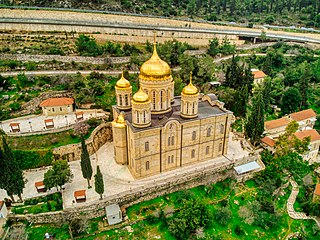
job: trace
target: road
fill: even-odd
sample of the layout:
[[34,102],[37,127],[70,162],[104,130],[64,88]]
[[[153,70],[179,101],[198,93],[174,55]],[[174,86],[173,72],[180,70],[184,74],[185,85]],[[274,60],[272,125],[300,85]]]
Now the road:
[[[9,24],[28,25],[29,28],[31,24],[32,25],[38,25],[61,26],[74,26],[91,28],[95,29],[99,28],[124,29],[138,30],[139,31],[143,30],[163,32],[185,33],[212,34],[233,35],[245,37],[249,37],[258,38],[261,36],[261,32],[257,31],[247,30],[232,30],[214,29],[178,27],[161,26],[157,25],[137,24],[116,24],[108,22],[94,21],[76,21],[56,19],[28,18],[29,19],[19,18],[0,18],[0,24]],[[272,39],[284,40],[302,42],[306,42],[320,44],[320,39],[302,36],[297,34],[296,36],[280,33],[280,32],[275,34],[273,33],[266,32],[266,37]]]

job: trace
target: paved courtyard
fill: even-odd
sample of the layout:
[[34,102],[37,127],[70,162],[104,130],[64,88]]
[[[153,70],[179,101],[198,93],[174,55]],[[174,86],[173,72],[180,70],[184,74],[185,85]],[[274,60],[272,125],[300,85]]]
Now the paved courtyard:
[[[233,141],[230,135],[229,152],[225,158],[224,156],[214,159],[193,165],[185,166],[175,170],[167,172],[164,172],[158,175],[139,180],[134,179],[126,166],[116,164],[114,160],[114,154],[113,143],[107,143],[100,148],[97,153],[91,156],[91,162],[95,175],[96,166],[99,165],[104,178],[105,188],[104,197],[115,195],[119,193],[127,191],[160,181],[166,181],[166,179],[174,176],[178,177],[181,174],[192,172],[196,169],[202,169],[211,166],[220,166],[229,163],[235,159],[240,159],[249,155],[249,152],[242,149],[239,141]],[[65,189],[63,191],[64,208],[70,208],[81,205],[86,203],[74,203],[74,199],[73,195],[74,191],[85,189],[87,192],[87,203],[98,200],[100,196],[95,192],[94,187],[87,189],[87,181],[82,176],[80,164],[80,161],[72,161],[70,165],[74,178],[72,182],[65,185]],[[23,198],[28,198],[43,195],[43,193],[37,193],[34,182],[43,180],[43,176],[47,169],[43,168],[25,172],[25,175],[28,181],[23,194]],[[0,191],[0,199],[7,197],[5,191]],[[53,189],[49,192],[54,192],[57,190]],[[93,186],[94,182],[92,179],[91,183]]]
[[[78,121],[77,119],[76,112],[72,113],[52,116],[38,115],[31,115],[13,119],[11,119],[0,122],[0,127],[5,133],[13,135],[17,135],[29,133],[36,133],[34,134],[44,133],[48,131],[52,131],[61,128],[67,128],[74,124]],[[99,110],[91,109],[89,110],[77,110],[77,112],[83,112],[83,121],[91,118],[99,118],[107,116],[105,111]],[[20,128],[20,132],[13,133],[10,124],[18,123]],[[47,128],[45,124],[45,120],[50,120],[48,119],[52,119],[54,126]]]

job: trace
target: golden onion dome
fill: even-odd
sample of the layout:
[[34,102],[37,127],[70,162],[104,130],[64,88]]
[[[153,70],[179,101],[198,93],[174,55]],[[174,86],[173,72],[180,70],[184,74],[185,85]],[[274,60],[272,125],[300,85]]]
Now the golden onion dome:
[[192,72],[190,72],[190,81],[188,85],[183,88],[182,93],[182,94],[187,95],[195,95],[199,93],[197,92],[199,92],[197,87],[195,87],[192,83]]
[[139,103],[144,103],[150,101],[149,96],[140,88],[133,96],[133,101]]
[[154,43],[154,48],[153,53],[150,59],[143,63],[140,69],[140,76],[144,76],[146,78],[151,77],[155,77],[153,78],[157,79],[165,77],[169,77],[171,74],[171,70],[169,65],[158,56],[156,48],[156,43]]
[[116,83],[116,87],[121,88],[130,88],[131,84],[130,83],[127,79],[124,78],[123,72],[122,71],[122,75],[121,77]]
[[125,127],[126,124],[125,123],[124,115],[122,111],[118,116],[112,123],[113,123],[115,127],[121,128]]

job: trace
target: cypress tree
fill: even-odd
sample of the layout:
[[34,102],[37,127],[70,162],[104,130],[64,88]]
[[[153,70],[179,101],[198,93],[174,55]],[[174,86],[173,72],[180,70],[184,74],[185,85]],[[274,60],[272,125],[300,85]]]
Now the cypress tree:
[[252,144],[255,145],[260,141],[261,136],[264,131],[264,104],[263,97],[261,92],[258,92],[254,99],[253,104],[252,110],[247,120],[247,122],[245,126],[245,129],[247,137],[249,137]]
[[100,196],[100,200],[102,199],[102,195],[104,192],[104,186],[103,177],[100,170],[99,166],[97,166],[97,172],[94,177],[95,177],[95,190]]
[[88,188],[90,188],[90,182],[93,173],[89,155],[86,144],[85,143],[84,136],[81,136],[81,145],[82,149],[81,158],[81,166],[82,174],[85,179],[87,179],[88,184]]
[[4,136],[2,136],[2,149],[3,149],[0,155],[0,157],[1,175],[2,175],[0,179],[1,181],[1,188],[5,189],[12,200],[13,201],[14,201],[13,194],[18,195],[21,201],[22,201],[22,197],[21,195],[25,186],[25,180],[24,182],[23,172],[20,168],[15,159],[9,146],[8,145]]

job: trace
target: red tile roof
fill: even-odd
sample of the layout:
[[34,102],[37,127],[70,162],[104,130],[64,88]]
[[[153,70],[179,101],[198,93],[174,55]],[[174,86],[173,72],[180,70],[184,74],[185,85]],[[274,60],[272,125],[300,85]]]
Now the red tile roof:
[[41,102],[39,106],[42,107],[50,107],[59,106],[70,105],[74,103],[74,99],[70,98],[50,98],[48,99],[47,99]]
[[0,200],[0,210],[1,210],[4,204],[4,203],[5,202]]
[[10,127],[15,126],[19,126],[20,123],[10,123]]
[[275,145],[275,140],[270,138],[271,137],[266,136],[265,137],[261,139],[261,143],[262,142],[271,147],[274,147]]
[[295,133],[295,135],[298,139],[303,140],[305,138],[310,136],[311,138],[311,142],[315,141],[320,140],[320,136],[318,132],[314,129],[309,129],[311,130],[306,130],[300,131]]
[[40,182],[36,182],[35,185],[36,188],[41,187],[45,186],[44,185],[43,181],[38,181]]
[[316,113],[311,109],[306,109],[308,110],[304,110],[299,112],[293,113],[289,115],[292,119],[296,121],[300,121],[311,118],[316,117]]
[[79,115],[83,115],[85,113],[82,111],[78,112],[76,112],[77,117]]
[[274,120],[268,121],[265,122],[264,125],[266,129],[273,129],[281,127],[286,126],[290,123],[290,119],[289,119],[285,117],[282,118]]
[[314,193],[315,195],[320,196],[320,186],[319,182],[316,186]]
[[253,71],[252,74],[254,75],[254,79],[256,79],[263,78],[267,76],[263,71]]
[[74,192],[74,196],[75,198],[82,197],[86,196],[86,190],[79,190]]

